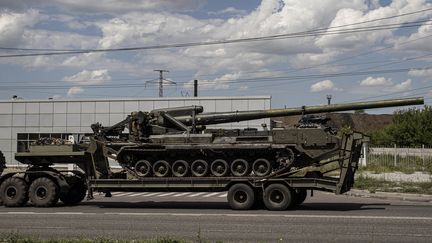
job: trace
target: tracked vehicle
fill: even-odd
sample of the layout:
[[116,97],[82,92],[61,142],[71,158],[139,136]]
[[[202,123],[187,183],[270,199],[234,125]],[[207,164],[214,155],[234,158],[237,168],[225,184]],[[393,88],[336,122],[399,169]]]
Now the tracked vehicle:
[[[88,141],[80,144],[46,141],[31,145],[28,151],[16,153],[15,159],[29,165],[29,169],[21,173],[10,173],[0,177],[0,197],[6,206],[22,206],[29,200],[36,206],[53,206],[59,199],[66,204],[76,204],[84,198],[87,190],[90,199],[94,190],[108,193],[114,191],[228,191],[228,201],[233,209],[250,209],[256,201],[263,201],[269,210],[282,210],[305,201],[307,189],[331,191],[340,194],[349,190],[354,182],[354,176],[361,153],[362,143],[368,140],[362,133],[347,131],[337,131],[327,125],[328,118],[310,115],[319,113],[423,104],[423,98],[409,98],[333,105],[307,106],[297,108],[211,113],[204,113],[202,106],[195,106],[161,109],[145,112],[134,112],[124,120],[110,127],[97,123],[91,126],[93,132]],[[303,115],[298,125],[293,127],[277,127],[260,131],[256,129],[206,129],[209,125],[292,115]],[[60,163],[75,163],[81,171],[56,171],[51,165]],[[119,172],[113,172],[109,165],[109,160],[116,160],[123,169]],[[332,171],[338,171],[338,177],[328,175]]]

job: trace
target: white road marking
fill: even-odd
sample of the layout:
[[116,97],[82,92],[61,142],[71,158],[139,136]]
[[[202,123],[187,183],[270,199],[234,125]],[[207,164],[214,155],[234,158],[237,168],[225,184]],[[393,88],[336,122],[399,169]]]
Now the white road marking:
[[227,193],[223,193],[223,194],[217,197],[222,198],[227,197]]
[[202,193],[195,193],[191,195],[186,196],[188,197],[195,197],[205,194],[205,192],[200,192]]
[[144,195],[143,196],[143,197],[147,197],[154,196],[162,193],[160,192],[155,192],[157,193],[152,193]]
[[110,194],[114,195],[123,194],[125,192],[113,192]]
[[202,216],[209,217],[215,217],[219,216],[232,217],[267,217],[290,218],[304,218],[343,219],[378,219],[401,220],[423,220],[432,221],[432,217],[422,217],[400,216],[375,216],[353,215],[312,215],[272,214],[213,214],[191,213],[139,213],[127,212],[129,213],[117,212],[94,213],[88,212],[19,212],[13,211],[11,212],[0,212],[0,215],[28,215],[26,214],[35,215],[102,215],[100,214],[107,215],[132,216],[179,216],[202,217]]
[[175,194],[175,192],[170,192],[172,193],[166,193],[159,195],[155,196],[157,197],[161,197],[168,196]]
[[431,220],[432,222],[432,217],[422,217],[400,216],[373,216],[351,215],[291,215],[269,214],[210,214],[188,213],[107,213],[109,212],[103,214],[111,215],[144,216],[184,216],[199,217],[204,216],[208,217],[209,216],[213,217],[217,216],[238,217],[273,217],[296,218],[322,218],[326,219],[330,218],[337,219],[381,219],[404,220]]
[[185,192],[187,193],[182,193],[174,195],[173,196],[173,197],[177,197],[184,196],[191,194],[190,192]]
[[123,196],[127,196],[128,195],[133,194],[133,192],[125,192],[127,193],[123,193],[115,195],[115,196],[119,196],[119,197]]
[[127,195],[130,197],[133,197],[142,196],[146,194],[148,194],[148,192],[144,192],[140,193],[135,193],[131,195]]
[[212,193],[202,196],[206,198],[208,197],[211,197],[219,194],[217,191],[216,193]]

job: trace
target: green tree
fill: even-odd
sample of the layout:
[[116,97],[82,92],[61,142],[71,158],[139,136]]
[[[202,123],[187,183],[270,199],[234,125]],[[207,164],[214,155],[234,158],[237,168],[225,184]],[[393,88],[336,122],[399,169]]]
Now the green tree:
[[400,110],[394,113],[393,122],[392,124],[385,128],[371,133],[371,141],[373,145],[387,145],[396,144],[400,146],[418,146],[423,144],[431,146],[432,144],[432,106],[425,106],[424,109],[420,109],[412,108],[404,110]]

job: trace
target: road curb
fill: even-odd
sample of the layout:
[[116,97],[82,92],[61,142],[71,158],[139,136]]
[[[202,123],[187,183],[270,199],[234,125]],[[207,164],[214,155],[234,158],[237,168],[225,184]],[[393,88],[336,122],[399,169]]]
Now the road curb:
[[432,203],[432,195],[422,194],[399,193],[387,192],[377,192],[371,193],[370,191],[366,190],[361,190],[353,189],[346,193],[345,194],[345,195],[357,197],[373,198],[386,199],[401,200],[405,201],[422,202],[428,202]]

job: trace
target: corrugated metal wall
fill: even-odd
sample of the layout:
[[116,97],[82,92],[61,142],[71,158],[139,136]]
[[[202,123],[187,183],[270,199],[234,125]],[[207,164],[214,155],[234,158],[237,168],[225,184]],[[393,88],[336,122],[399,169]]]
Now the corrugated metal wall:
[[[136,110],[149,111],[153,109],[168,107],[175,107],[193,105],[202,105],[205,112],[217,112],[241,110],[258,110],[271,108],[271,97],[267,96],[254,96],[250,97],[213,97],[179,98],[129,99],[123,99],[103,100],[99,99],[89,100],[22,100],[0,101],[0,149],[4,154],[8,163],[14,164],[18,163],[13,159],[13,155],[16,151],[17,145],[17,133],[91,133],[90,125],[96,122],[100,122],[105,126],[112,125],[124,119],[127,115]],[[248,127],[261,128],[262,123],[269,125],[271,119],[262,119],[237,123],[216,125],[215,127],[228,128],[243,128]]]

